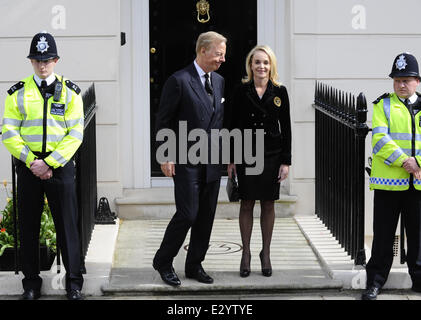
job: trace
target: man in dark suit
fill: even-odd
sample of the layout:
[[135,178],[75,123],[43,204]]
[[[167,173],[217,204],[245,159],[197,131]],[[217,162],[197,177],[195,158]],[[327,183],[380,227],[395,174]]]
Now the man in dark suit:
[[[161,171],[168,177],[174,177],[176,212],[168,225],[160,247],[156,253],[153,262],[153,266],[160,274],[163,281],[170,285],[177,286],[181,283],[173,267],[173,260],[184,242],[188,232],[191,228],[190,242],[185,263],[185,274],[187,278],[192,278],[204,283],[213,283],[213,279],[204,271],[201,264],[205,257],[208,247],[216,208],[221,176],[221,164],[211,164],[209,160],[205,163],[193,164],[187,158],[187,163],[179,160],[186,157],[186,152],[177,145],[178,157],[172,161],[161,162]],[[226,44],[226,38],[215,32],[210,31],[200,35],[196,43],[196,60],[185,68],[171,75],[164,85],[161,97],[159,109],[156,115],[156,130],[171,129],[177,135],[177,144],[179,140],[179,130],[182,125],[187,127],[187,134],[196,128],[205,131],[209,142],[211,129],[222,129],[224,109],[224,78],[215,72],[225,60]]]

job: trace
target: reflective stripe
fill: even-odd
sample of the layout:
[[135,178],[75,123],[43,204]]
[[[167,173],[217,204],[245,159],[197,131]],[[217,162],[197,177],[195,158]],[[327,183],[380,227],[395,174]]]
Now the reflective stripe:
[[[32,120],[24,120],[21,126],[26,128],[39,126],[42,127],[43,125],[43,119],[36,119]],[[46,121],[48,127],[56,127],[65,129],[67,128],[66,125],[65,121],[63,121],[52,119],[47,119],[47,123]]]
[[83,134],[80,132],[76,130],[71,130],[69,134],[71,136],[77,139],[82,141],[83,139]]
[[[386,127],[377,127],[373,129],[373,133],[371,134],[387,134],[394,140],[406,140],[411,141],[412,139],[412,134],[410,133],[388,133],[388,128]],[[420,134],[416,134],[416,139],[421,141],[421,136]]]
[[[22,135],[23,140],[27,142],[42,142],[43,135],[42,134],[40,135]],[[46,141],[49,142],[57,142],[61,141],[64,137],[64,135],[47,135],[47,137]]]
[[4,118],[3,121],[3,125],[11,125],[13,126],[20,127],[22,122],[21,120],[9,118]]
[[388,179],[384,178],[370,177],[369,181],[370,181],[371,184],[384,185],[392,185],[399,186],[404,185],[402,186],[409,185],[409,179]]
[[78,124],[83,126],[83,118],[78,118],[80,119],[75,119],[67,120],[65,121],[68,127],[73,127],[77,125],[78,125]]
[[17,136],[21,135],[20,134],[18,131],[14,130],[10,130],[6,131],[6,132],[2,134],[2,139],[3,141],[10,138]]
[[18,108],[20,112],[23,116],[24,120],[26,117],[26,112],[24,106],[24,98],[25,86],[18,91],[17,98],[17,102]]
[[71,89],[66,86],[65,85],[66,89],[66,96],[65,111],[67,111],[67,107],[69,103],[70,103],[72,99],[72,95],[73,93]]
[[63,165],[64,165],[68,162],[67,161],[61,154],[56,151],[54,151],[49,155],[59,163]]
[[19,159],[25,163],[26,163],[27,158],[29,153],[29,149],[28,146],[24,146],[24,148],[23,148],[19,157]]
[[390,165],[398,159],[403,153],[404,152],[400,149],[398,149],[394,151],[384,162],[388,165]]
[[411,141],[412,139],[412,134],[410,133],[389,133],[390,137],[394,140],[404,140]]
[[[68,127],[72,127],[78,124],[82,124],[82,120],[81,118],[79,119],[73,119],[64,121],[53,119],[47,119],[47,126],[52,127],[59,127],[65,129]],[[26,128],[31,127],[39,126],[43,126],[43,119],[36,119],[32,120],[26,120],[22,121],[22,125],[21,126]]]
[[[412,152],[412,149],[402,148],[401,149],[406,155],[411,156]],[[420,153],[420,150],[417,150],[416,152],[417,154]]]
[[384,99],[383,100],[383,107],[385,115],[389,124],[388,128],[389,127],[390,129],[390,98],[386,98]]
[[[402,151],[409,156],[411,156],[412,152],[412,149],[402,148],[401,149]],[[419,150],[415,150],[415,155],[417,156],[421,156],[421,150],[417,149]]]
[[376,154],[378,153],[383,146],[387,143],[392,140],[390,136],[388,135],[385,136],[377,142],[373,149],[373,153]]
[[377,128],[373,128],[372,133],[372,135],[382,133],[387,134],[389,129],[386,127],[375,127]]
[[[412,139],[412,134],[410,133],[390,133],[390,137],[391,136],[393,140],[404,140],[411,141]],[[421,141],[421,134],[416,134],[415,136],[415,140],[420,141]]]

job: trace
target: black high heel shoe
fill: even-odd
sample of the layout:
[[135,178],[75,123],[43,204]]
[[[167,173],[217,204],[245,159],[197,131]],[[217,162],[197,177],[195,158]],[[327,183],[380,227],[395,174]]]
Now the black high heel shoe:
[[259,255],[261,263],[262,269],[261,268],[262,274],[262,275],[266,277],[270,277],[272,274],[272,270],[271,266],[270,268],[263,268],[263,251],[261,251]]
[[248,268],[243,268],[243,259],[244,255],[243,255],[241,260],[240,271],[240,277],[243,277],[244,278],[249,276],[251,271],[250,268],[251,255],[250,258],[248,265]]

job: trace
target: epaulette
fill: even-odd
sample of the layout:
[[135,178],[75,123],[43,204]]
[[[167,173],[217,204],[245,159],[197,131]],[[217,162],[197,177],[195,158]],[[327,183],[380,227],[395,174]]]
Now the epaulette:
[[23,81],[19,81],[19,82],[15,84],[7,91],[9,95],[11,95],[16,91],[20,89],[24,86],[25,83]]
[[79,94],[81,91],[81,89],[75,84],[71,81],[69,80],[65,80],[65,82],[66,86],[74,91],[75,91],[76,94]]
[[380,100],[381,100],[390,96],[390,94],[388,93],[386,93],[384,94],[376,99],[377,100],[373,101],[373,104],[376,104],[380,102]]

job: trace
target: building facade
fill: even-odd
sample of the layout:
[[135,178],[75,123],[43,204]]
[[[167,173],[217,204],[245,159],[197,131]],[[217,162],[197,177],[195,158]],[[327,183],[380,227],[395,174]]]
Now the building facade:
[[[151,67],[157,49],[151,39],[157,37],[151,24],[155,14],[165,0],[18,0],[0,0],[0,58],[3,62],[0,74],[0,100],[4,101],[9,87],[32,72],[31,63],[26,59],[32,35],[45,29],[56,37],[60,58],[55,71],[74,81],[84,90],[94,81],[98,106],[97,125],[98,197],[107,196],[113,209],[118,211],[114,200],[124,198],[126,192],[172,186],[172,181],[154,174],[151,141],[151,105],[154,99],[151,89],[156,78]],[[414,0],[403,0],[398,3],[390,0],[256,0],[255,12],[245,11],[256,19],[255,43],[271,45],[277,55],[280,80],[287,88],[290,96],[293,140],[291,174],[282,187],[282,194],[297,196],[293,213],[299,215],[314,215],[314,111],[313,106],[315,81],[320,80],[337,88],[356,94],[364,91],[368,102],[368,125],[371,126],[371,101],[383,93],[392,91],[392,83],[388,77],[394,57],[401,52],[408,51],[421,59],[421,31],[416,27],[417,13],[421,11],[421,2]],[[2,144],[0,150],[0,178],[11,182],[10,156]],[[372,193],[366,188],[366,233],[371,234]],[[215,19],[221,12],[221,0],[207,0],[211,8],[211,19]],[[228,37],[227,53],[238,44],[238,39]],[[234,20],[239,18],[237,10],[231,9],[224,12]],[[189,0],[191,15],[195,14],[197,0]],[[371,136],[368,135],[366,149],[367,158],[371,153]],[[0,207],[4,206],[6,194],[0,193]],[[3,114],[4,104],[0,103],[0,113]],[[184,35],[181,31],[178,35],[180,42]],[[243,61],[245,57],[234,57]],[[398,14],[406,9],[405,15]]]

